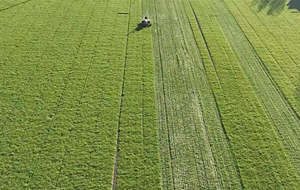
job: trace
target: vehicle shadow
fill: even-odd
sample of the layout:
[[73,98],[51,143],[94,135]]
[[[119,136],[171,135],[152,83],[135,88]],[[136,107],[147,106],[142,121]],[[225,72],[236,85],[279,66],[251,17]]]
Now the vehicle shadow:
[[[285,2],[287,1],[283,0],[253,0],[252,3],[252,5],[258,5],[258,11],[262,11],[262,10],[267,8],[268,9],[267,14],[269,15],[278,14],[282,11],[283,11],[286,4]],[[298,1],[300,0],[296,0],[294,1]]]
[[139,31],[143,29],[144,28],[146,28],[150,26],[140,23],[136,26],[135,31]]
[[300,0],[290,0],[290,2],[288,4],[288,9],[295,9],[299,11],[300,13]]
[[140,23],[139,23],[134,30],[128,33],[128,35],[132,33],[137,32],[143,29],[151,26],[152,25],[147,25]]

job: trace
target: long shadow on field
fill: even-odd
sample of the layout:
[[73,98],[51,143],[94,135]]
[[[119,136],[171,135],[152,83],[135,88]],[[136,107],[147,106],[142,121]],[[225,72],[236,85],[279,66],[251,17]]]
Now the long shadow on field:
[[295,9],[299,11],[300,13],[300,0],[290,0],[290,2],[288,4],[288,9]]
[[143,29],[144,28],[150,27],[150,26],[140,23],[139,23],[135,29],[135,31],[139,31]]
[[150,26],[142,24],[143,23],[139,23],[134,30],[128,33],[129,34],[133,33],[137,31],[137,32],[143,29],[144,28],[150,27],[151,25]]
[[0,8],[0,12],[3,11],[10,9],[19,5],[24,4],[33,0],[25,0],[27,1],[23,1],[19,3],[11,5],[11,6],[1,9]]
[[[270,9],[267,12],[268,15],[277,14],[281,12],[284,9],[285,5],[285,0],[253,0],[252,3],[254,5],[258,5],[258,11],[260,11],[266,8]],[[298,1],[300,0],[296,0],[294,1]]]

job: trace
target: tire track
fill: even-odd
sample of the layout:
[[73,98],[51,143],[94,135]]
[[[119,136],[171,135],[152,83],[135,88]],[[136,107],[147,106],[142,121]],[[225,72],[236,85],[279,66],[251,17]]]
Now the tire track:
[[[142,122],[141,120],[142,128],[142,135],[143,139],[142,143],[143,149],[143,166],[145,166],[145,164],[146,158],[145,160],[146,155],[145,150],[145,142],[144,144],[145,138],[145,125],[144,127],[145,122],[144,119],[145,113],[144,109],[145,111],[144,104],[145,106],[145,101],[144,96],[145,98],[145,75],[144,60],[144,56],[143,56],[145,51],[146,51],[143,46],[143,43],[142,45],[142,64],[141,62],[142,68],[142,100]],[[144,1],[142,0],[141,5],[141,9],[143,12],[144,8]],[[145,167],[143,167],[143,176],[145,176]],[[142,39],[144,39],[143,33],[142,31],[141,37],[142,35]],[[145,186],[147,185],[145,184],[144,184]],[[147,16],[149,16],[148,14]]]
[[[192,6],[190,1],[188,1],[189,5],[190,9],[191,8],[193,15],[195,19],[203,41],[209,56],[211,62],[213,66],[220,88],[222,89],[216,69],[209,49],[205,38],[201,27],[200,26],[199,21]],[[214,161],[214,168],[217,175],[220,173],[216,165],[216,159],[213,150],[213,148],[210,142],[209,138],[206,139],[207,143],[208,142],[210,147],[210,151]],[[201,101],[198,93],[196,93],[196,91],[193,91],[194,95],[198,97],[198,103],[200,107],[201,115],[204,115],[203,110],[201,103]],[[214,95],[212,91],[211,92],[211,93],[213,96],[216,109],[218,115],[220,116],[220,114],[216,100]],[[205,127],[205,131],[207,138],[209,132],[207,125],[204,119],[202,119],[203,124]],[[201,53],[198,44],[197,47],[198,54],[201,55]],[[204,61],[202,57],[203,56],[199,56],[200,60],[201,60],[202,64],[205,62]],[[224,127],[222,121],[220,117],[218,119],[220,122],[222,127]],[[191,71],[194,79],[196,79],[195,74],[193,71]],[[196,45],[197,43],[197,41],[194,34],[193,37]],[[189,24],[192,29],[192,25],[189,19]],[[228,135],[224,133],[224,131],[223,132],[225,135],[225,139],[227,136]],[[204,70],[206,72],[205,66],[203,65]],[[185,13],[187,16],[187,12],[185,8]],[[223,184],[223,182],[221,179],[220,183]],[[200,90],[196,87],[196,88],[198,92]],[[194,125],[196,125],[196,124],[194,120]],[[227,143],[228,145],[229,140],[229,138]],[[183,1],[182,2],[184,5]],[[206,77],[207,79],[207,74]]]
[[[170,158],[171,174],[173,176],[171,176],[173,188],[173,190],[175,190],[174,170],[174,166],[173,165],[174,159],[172,153],[171,143],[170,136],[169,122],[167,106],[166,97],[166,91],[164,78],[164,70],[162,58],[161,41],[161,39],[160,32],[157,33],[158,41],[157,39],[158,45],[159,56],[160,64],[160,68],[162,84],[163,98],[165,113],[166,122],[167,128],[168,146],[169,158]],[[157,0],[153,0],[154,6],[154,8],[155,20],[158,25],[159,21],[158,23],[157,3]]]
[[[17,16],[19,12],[21,12],[22,9],[21,8],[17,10],[19,11],[14,12],[14,15],[9,17],[10,19],[10,21]],[[6,29],[5,26],[6,26],[11,23],[9,22],[5,24],[8,24],[6,25],[2,25],[1,29]]]
[[[296,139],[299,130],[295,129],[291,129],[291,127],[298,127],[300,122],[300,120],[299,116],[296,111],[293,107],[290,102],[281,89],[278,84],[272,76],[270,72],[267,67],[262,60],[261,56],[258,53],[246,35],[247,40],[250,45],[253,52],[253,53],[258,61],[259,66],[262,70],[274,88],[275,92],[276,92],[278,97],[282,103],[284,107],[284,113],[288,112],[289,115],[285,115],[293,120],[293,122],[289,121],[289,123],[285,123],[288,127],[284,128],[277,124],[277,123],[273,121],[271,122],[275,125],[275,129],[283,143],[284,147],[284,149],[288,152],[286,152],[290,158],[291,159],[291,163],[297,167],[298,160],[297,156],[295,157],[297,151],[299,155],[299,147],[296,145],[298,144]],[[266,108],[266,110],[268,114],[272,118],[277,117],[273,114],[272,114],[270,110]],[[266,106],[263,100],[260,100],[264,106]],[[275,105],[272,101],[273,106],[277,108],[279,106]],[[242,13],[243,18],[247,22],[248,22],[244,16]],[[277,62],[275,58],[273,56],[273,61]],[[238,11],[240,11],[237,7],[236,5],[235,5]],[[295,150],[291,152],[291,148]],[[249,23],[247,24],[251,27],[252,27]],[[259,40],[261,40],[259,36],[256,34],[258,36]],[[290,137],[294,137],[291,140]],[[294,131],[289,131],[289,129]],[[276,111],[279,112],[279,110]]]
[[[241,185],[242,189],[245,189],[240,172],[240,170],[238,166],[236,158],[233,152],[232,151],[233,149],[229,138],[226,131],[222,120],[222,116],[221,116],[219,107],[217,103],[216,97],[213,91],[212,93],[213,97],[218,116],[221,126],[223,133],[225,136],[225,138],[230,150],[230,155],[232,156],[234,163],[235,168],[237,172],[239,181]],[[191,3],[190,0],[189,1],[190,7],[193,13],[193,15],[195,19],[200,33],[205,46],[211,63],[213,67],[216,74],[217,79],[220,87],[222,90],[222,88],[214,62],[205,37],[199,21],[199,20]],[[199,51],[200,53],[200,48]]]
[[15,7],[20,5],[25,4],[31,1],[35,1],[33,0],[28,0],[21,2],[10,6],[2,9],[0,9],[0,12],[7,10],[8,10]]
[[130,28],[130,17],[132,2],[132,0],[130,0],[129,11],[128,21],[127,34],[126,40],[125,55],[124,65],[123,72],[123,80],[121,89],[120,102],[120,106],[118,119],[117,134],[116,150],[115,157],[115,164],[113,170],[113,177],[112,186],[112,190],[116,190],[117,180],[118,170],[117,172],[118,166],[119,147],[120,135],[121,116],[122,112],[123,101],[125,86],[126,67],[127,63],[128,45],[129,36]]
[[[226,34],[224,32],[220,22],[216,16],[215,17],[215,18],[222,33],[229,46],[229,48],[231,48],[230,45],[230,41],[226,38]],[[233,64],[232,66],[231,64],[231,69],[233,73],[233,76],[237,76],[238,75],[238,71],[237,73],[236,69],[243,69],[241,68],[234,68]],[[236,52],[232,52],[234,53],[233,57],[234,55],[234,61],[236,61],[240,66],[240,64],[237,59],[237,57],[235,53]],[[269,167],[266,167],[268,170],[273,179],[277,184],[277,182],[274,178],[274,176],[270,171]],[[213,11],[213,9],[214,5],[213,5],[209,4],[211,5],[207,5],[210,6],[210,10]],[[241,75],[246,78],[246,76],[244,72],[242,71]],[[229,55],[227,51],[226,53],[227,59],[228,57],[231,62],[231,58],[230,60]],[[246,99],[245,95],[243,93],[242,95],[243,99]],[[261,136],[260,140],[265,141]],[[240,133],[239,131],[239,136],[244,136]],[[239,78],[235,77],[236,80],[239,80],[237,79]],[[245,188],[243,184],[242,188]],[[248,140],[247,143],[249,143]],[[223,47],[225,47],[224,45]],[[252,119],[254,119],[253,117]],[[241,179],[242,181],[242,178]]]
[[[244,32],[244,36],[247,40],[247,42],[250,46],[254,54],[265,73],[269,80],[273,85],[277,92],[280,96],[282,100],[285,104],[288,109],[290,110],[300,123],[300,117],[296,111],[293,107],[290,102],[281,89],[278,84],[275,80],[270,73],[270,72],[267,67],[262,60],[261,56],[260,56],[256,50],[248,37],[247,37]],[[267,50],[272,57],[275,62],[279,65],[278,61],[277,61],[273,55],[263,42],[260,36],[255,32],[255,33],[264,45]],[[245,17],[238,8],[237,8],[243,16],[244,19],[252,29],[254,31],[255,31],[253,27],[247,20]],[[232,13],[224,2],[224,0],[222,0],[222,1],[224,5],[230,13],[233,18],[235,18]],[[243,31],[242,27],[240,25],[236,19],[235,20],[240,30]],[[235,3],[234,3],[236,7],[237,7]]]
[[[201,120],[203,124],[204,128],[204,132],[205,134],[204,138],[206,142],[209,146],[209,151],[211,155],[210,155],[213,161],[212,168],[213,166],[212,170],[214,170],[215,174],[214,178],[222,184],[222,181],[219,181],[216,177],[219,173],[218,167],[216,165],[216,159],[215,154],[213,150],[213,148],[211,144],[211,137],[209,136],[209,132],[207,124],[204,118],[203,107],[200,96],[197,92],[198,91],[199,92],[200,91],[197,86],[194,86],[194,88],[193,93],[196,98],[197,96],[197,105],[199,105],[198,109],[201,114]],[[216,70],[214,62],[212,60],[211,54],[203,34],[202,29],[200,26],[198,19],[192,6],[190,1],[188,1],[194,17],[196,21],[198,27],[200,31],[201,36],[203,40],[210,59],[216,73],[216,76],[219,83],[220,84],[219,78]],[[194,34],[193,34],[193,38],[196,45],[198,54],[202,64],[204,63],[202,56],[201,58],[201,53],[199,48],[195,37]],[[190,70],[193,79],[196,79],[194,70]],[[189,20],[189,24],[192,32],[193,33],[191,24]],[[187,12],[185,8],[184,7],[186,18],[187,16]],[[206,72],[205,67],[203,64],[204,72]],[[206,73],[204,78],[208,79]],[[194,119],[194,124],[196,127],[195,117]],[[218,188],[220,188],[219,184],[217,184]],[[216,101],[215,99],[215,104],[217,107]],[[184,5],[183,0],[182,0],[182,4]],[[208,181],[206,185],[209,185]],[[219,117],[219,121],[222,122],[220,119]],[[222,89],[221,85],[220,86]]]
[[[269,33],[269,35],[270,33],[272,37],[277,43],[277,47],[281,47],[280,44],[280,43],[274,35],[273,33],[261,19],[256,13],[255,15],[255,13],[248,4],[244,2],[251,11],[259,21]],[[295,60],[289,55],[285,48],[281,48],[286,56],[292,61],[295,66],[299,71],[299,66]],[[292,81],[290,77],[288,77],[294,85],[298,85],[296,84],[294,84],[293,79]],[[224,2],[224,0],[222,0],[223,3],[226,8],[228,9],[228,8]],[[256,34],[256,29],[255,31],[253,27],[253,32],[254,30]],[[284,72],[285,73],[287,72],[282,69]],[[268,47],[269,53],[270,51]],[[273,57],[274,57],[273,53],[272,56]],[[236,5],[235,2],[234,4]],[[230,13],[232,14],[231,11]],[[241,28],[240,25],[239,27]],[[279,66],[281,67],[280,64]],[[286,75],[288,76],[287,73]],[[241,31],[243,31],[242,29]]]
[[[273,59],[276,63],[282,72],[283,72],[284,76],[286,76],[293,86],[294,88],[295,86],[294,84],[283,69],[282,67],[271,52],[270,48],[267,47],[260,36],[260,35],[257,34],[252,24],[250,24],[250,22],[246,19],[244,14],[238,9],[236,3],[235,5],[234,1],[231,1],[239,11],[241,15],[242,15],[244,19],[254,32],[266,49],[268,51],[269,55],[271,55]],[[253,14],[255,14],[254,11]]]
[[[242,179],[240,169],[234,152],[232,146],[231,142],[229,145],[230,149],[230,153],[232,157],[235,161],[234,162],[234,166],[237,172],[238,177],[240,177],[238,179],[242,189],[245,189],[244,183]],[[239,74],[236,67],[232,64],[230,64],[230,69],[236,81],[240,80],[236,77]],[[234,56],[233,60],[231,55],[230,57],[230,52],[227,52],[225,49],[225,53],[224,55],[228,60],[230,62],[234,61],[233,62],[237,61]],[[220,23],[217,18],[215,14],[214,17],[216,21],[216,24],[221,28],[219,28],[222,35],[225,35],[222,30]],[[216,105],[217,110],[218,108],[219,114],[219,118],[221,118],[222,119],[219,105]],[[226,132],[226,130],[222,120],[222,124],[221,124],[223,128],[222,130],[225,132]],[[212,7],[212,6],[208,4],[206,5],[210,7],[209,9],[213,12]],[[215,101],[217,104],[217,99],[215,94],[213,92],[214,97],[216,101]],[[222,96],[224,96],[224,100],[225,102],[227,98],[224,93]],[[227,133],[224,133],[227,137],[229,143],[230,142]],[[223,44],[221,49],[223,49],[227,46]],[[239,136],[243,136],[244,135],[239,132]],[[224,38],[228,44],[229,43],[225,37]],[[244,100],[246,98],[243,93]],[[212,1],[207,1],[207,3],[210,2]],[[203,35],[205,36],[204,33]],[[240,86],[239,88],[241,88]],[[247,143],[249,143],[248,141]]]
[[[255,70],[258,72],[260,71],[264,74],[260,74],[266,76],[266,79],[264,81],[266,81],[271,84],[274,89],[274,93],[275,93],[274,97],[278,97],[282,103],[278,105],[283,105],[285,110],[286,108],[293,118],[296,115],[291,114],[290,108],[285,104],[284,100],[280,95],[278,91],[278,85],[277,88],[272,78],[266,71],[263,67],[265,66],[261,59],[248,38],[244,32],[236,19],[237,18],[233,16],[233,14],[227,6],[223,0],[219,1],[224,4],[223,5],[227,10],[231,17],[233,21],[232,25],[236,24],[238,29],[234,29],[236,30],[240,30],[240,38],[242,38],[242,40],[246,41],[246,44],[242,43],[243,45],[242,47],[248,50],[252,56],[253,60],[251,60],[258,64],[257,65],[255,69],[255,63],[252,67],[252,65],[245,66],[241,65],[242,69],[246,72],[251,73],[256,73]],[[264,80],[259,78],[259,75],[255,74],[250,75],[252,76],[247,76],[248,80],[254,80],[251,83],[257,95],[259,96],[259,88],[263,88],[259,85],[259,82],[253,82],[255,81],[262,80],[261,85],[263,81]],[[266,99],[258,97],[260,103],[262,107],[266,112],[266,115],[270,117],[269,109],[265,107],[266,105]],[[278,185],[278,180],[274,174],[273,173],[272,168],[268,167],[266,167],[273,178],[274,182]],[[243,58],[240,57],[237,50],[236,51],[233,47],[233,50],[235,50],[235,54],[238,59],[242,60]],[[273,158],[269,155],[264,155],[266,156],[274,163]],[[235,37],[233,35],[232,33],[230,37],[229,35],[229,40]],[[274,104],[274,102],[273,101],[272,103],[275,107],[279,107]],[[274,127],[278,127],[276,123]],[[233,28],[228,29],[233,31]],[[281,156],[279,160],[282,160]],[[220,3],[219,2],[214,2],[216,3]],[[274,133],[278,132],[278,128],[277,131]],[[260,155],[262,154],[259,151]],[[281,180],[279,183],[282,183]],[[267,101],[271,101],[273,100],[269,100]],[[271,119],[272,121],[272,117],[271,115]],[[283,149],[284,151],[284,147],[282,147]],[[230,45],[234,46],[233,44]],[[248,45],[249,49],[247,47]],[[228,38],[228,33],[227,36]]]
[[[196,15],[195,11],[192,5],[190,0],[189,1],[189,3],[195,19],[199,30],[203,41],[209,57],[211,63],[216,74],[217,80],[221,89],[222,89],[222,88],[218,74],[216,67],[214,62],[210,51],[208,46],[207,41],[205,37],[201,26],[198,18]],[[199,51],[200,53],[200,50]]]
[[[182,41],[178,43],[182,43],[181,46],[182,50],[186,56],[188,53],[188,48],[183,30],[182,29],[182,22],[178,19],[178,24],[179,32],[181,36]],[[191,148],[194,152],[193,160],[196,166],[195,171],[197,180],[198,188],[200,188],[201,187],[200,182],[200,176],[201,176],[198,170],[195,151],[198,150],[194,147],[198,145],[197,143],[191,143]],[[186,77],[187,78],[191,79],[190,72],[186,73],[184,72],[184,68],[179,69],[182,71],[180,76],[178,77],[183,79],[182,80],[182,84],[187,90],[188,88],[189,90]],[[201,160],[203,164],[204,177],[204,181],[208,187],[208,180],[206,168],[206,163],[201,149],[198,149],[200,153]],[[187,128],[185,124],[184,123],[183,126],[183,131],[184,141],[188,143],[188,133],[186,129]],[[177,9],[178,7],[174,0],[172,0],[172,2],[174,9],[174,13],[176,18],[180,18],[179,14]],[[177,51],[176,56],[177,65],[180,67],[181,60],[180,59],[181,56]],[[181,108],[180,107],[181,120],[185,123],[185,118],[183,112],[185,111]],[[194,116],[191,116],[192,123],[194,126],[195,131],[196,131],[196,127],[197,125]],[[192,102],[191,98],[189,95],[187,98],[189,102]],[[178,52],[178,48],[176,43],[174,43],[175,48]],[[190,92],[186,94],[191,94],[191,92]],[[173,108],[174,111],[177,108]],[[185,181],[184,181],[184,183],[189,183]],[[175,25],[171,28],[176,27]],[[184,76],[187,75],[187,77]]]
[[[204,127],[204,132],[205,134],[203,140],[209,147],[205,147],[209,149],[207,151],[211,154],[207,156],[211,156],[213,161],[212,165],[210,165],[206,166],[205,153],[201,153],[201,146],[197,143],[196,147],[199,148],[203,165],[203,168],[205,176],[206,186],[208,187],[210,186],[208,174],[207,170],[211,169],[212,170],[214,174],[212,175],[217,175],[218,173],[218,169],[216,166],[216,161],[214,153],[211,146],[208,134],[207,124],[206,123],[204,117],[202,104],[198,94],[197,91],[199,92],[199,88],[195,85],[191,85],[193,86],[191,94],[192,93],[196,98],[196,104],[199,105],[196,108],[200,114],[199,117],[200,121]],[[184,33],[182,29],[182,27],[180,27],[180,31],[182,36],[183,36],[184,47],[187,52],[188,48]],[[191,81],[195,80],[195,77],[193,69],[192,69],[188,71],[186,75],[188,75]],[[192,118],[195,132],[199,132],[196,127],[197,125],[197,120],[193,115]],[[199,54],[200,55],[200,51],[197,45],[194,34],[192,35]],[[184,10],[182,13],[188,20],[187,15],[186,10],[187,9],[183,8]],[[183,80],[187,89],[188,89],[188,87],[184,77],[183,76]],[[199,138],[195,138],[195,142],[198,142]],[[200,177],[198,169],[196,169],[196,172]],[[199,188],[200,186],[201,188],[199,178],[198,180]],[[189,98],[189,101],[191,102],[195,101]],[[198,57],[202,61],[203,61],[201,56]],[[183,0],[181,1],[183,6],[184,4]],[[174,1],[173,2],[173,3],[176,8],[176,5]],[[177,16],[178,17],[179,17],[178,13]],[[192,34],[192,30],[191,28],[191,32]],[[196,160],[195,158],[195,162],[196,164]]]

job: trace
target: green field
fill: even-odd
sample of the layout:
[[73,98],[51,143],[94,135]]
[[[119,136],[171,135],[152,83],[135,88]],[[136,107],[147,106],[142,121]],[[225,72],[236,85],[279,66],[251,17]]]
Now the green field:
[[[253,190],[300,189],[300,1],[294,0],[1,0],[0,8],[0,190],[31,189],[77,189],[148,190],[249,189]],[[152,27],[137,26],[145,14],[151,19]]]

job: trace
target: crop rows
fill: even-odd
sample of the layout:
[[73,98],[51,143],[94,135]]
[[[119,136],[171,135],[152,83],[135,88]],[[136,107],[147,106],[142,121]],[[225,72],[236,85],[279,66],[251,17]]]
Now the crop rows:
[[[158,103],[163,179],[163,189],[202,188],[212,187],[221,188],[271,189],[277,187],[292,188],[297,187],[298,173],[295,169],[297,162],[297,138],[297,133],[293,133],[299,126],[299,121],[286,99],[282,95],[278,86],[266,69],[261,59],[224,3],[218,0],[208,1],[154,1],[153,14],[155,18],[156,26],[153,30],[155,48]],[[196,136],[189,128],[192,121],[197,125],[197,120],[189,119],[194,114],[202,118],[206,133],[201,134],[197,142],[202,143],[208,142],[213,153],[189,144],[192,140],[188,135]],[[227,167],[222,174],[224,167],[217,162],[225,154],[219,154],[221,151],[216,142],[219,136],[214,136],[213,132],[223,132],[223,137],[228,135],[227,154],[231,149],[231,170]],[[208,100],[208,96],[203,94],[199,95],[200,103],[194,102],[190,96],[198,89],[204,93],[210,84],[219,109],[201,106],[197,113],[192,105],[203,105],[202,101]],[[224,126],[224,131],[220,128],[213,128],[210,133],[202,113],[208,112],[212,116],[212,110],[220,114],[219,118]],[[192,168],[193,162],[189,159],[194,156],[190,153],[197,149],[200,150],[200,157],[195,157],[194,162],[203,161],[204,168]],[[205,72],[192,74],[203,60]],[[206,164],[205,159],[215,162],[213,166]],[[197,55],[197,47],[193,46],[197,42],[201,56]],[[226,172],[235,170],[230,178]],[[205,74],[209,77],[209,84],[206,83]],[[192,76],[204,77],[193,80]],[[197,177],[204,184],[197,183]],[[200,83],[207,86],[196,87]],[[210,103],[215,102],[211,98]],[[187,116],[185,110],[189,110]],[[293,149],[288,150],[292,145]],[[192,28],[193,36],[190,29]]]
[[[136,176],[135,168],[136,157],[126,150],[139,151],[141,146],[143,151],[137,159],[143,162],[137,167],[145,174],[137,181],[133,180],[132,187],[136,184],[150,186],[155,189],[160,186],[159,169],[154,88],[154,71],[152,62],[151,37],[149,31],[143,31],[143,36],[138,34],[128,41],[128,55],[126,55],[128,15],[116,13],[125,13],[129,11],[129,1],[112,0],[94,1],[58,0],[49,2],[31,1],[1,12],[1,34],[0,44],[4,51],[1,51],[1,79],[0,83],[1,125],[0,185],[1,189],[61,189],[68,188],[91,189],[112,189],[120,107],[120,101],[124,70],[125,56],[131,64],[146,64],[136,75],[141,77],[139,83],[135,83],[133,65],[128,75],[134,78],[125,82],[125,91],[123,110],[121,114],[120,139],[119,177],[117,179],[118,189],[126,189],[128,184],[123,181]],[[127,137],[133,143],[136,138],[134,129],[141,131],[143,125],[143,145],[133,147],[131,143],[123,147]],[[141,1],[134,1],[136,5],[134,11],[141,11]],[[134,54],[142,58],[140,62],[134,62]],[[137,20],[132,20],[130,30],[137,24]],[[127,127],[132,128],[131,136],[126,133]],[[122,178],[122,173],[130,173],[126,179]],[[132,162],[132,168],[126,168],[128,162]],[[131,105],[130,99],[140,103]],[[135,43],[145,37],[137,47]]]
[[[268,35],[272,38],[276,39],[280,38],[278,35],[274,38],[275,33],[286,32],[289,34],[287,38],[292,38],[295,30],[292,26],[288,27],[285,23],[285,20],[282,20],[282,16],[275,17],[272,22],[279,22],[274,26],[273,30],[266,31],[266,25],[257,24],[253,25],[245,19],[251,17],[242,15],[247,13],[245,10],[241,11],[237,8],[246,7],[248,6],[244,4],[240,6],[232,1],[226,1],[227,5],[231,8],[231,12],[236,15],[236,17],[241,27],[244,31],[248,39],[251,43],[260,59],[260,64],[266,73],[266,76],[258,75],[256,79],[252,79],[257,85],[261,86],[257,93],[258,93],[270,117],[273,124],[278,132],[278,135],[281,139],[288,155],[289,155],[292,162],[298,173],[300,172],[299,163],[299,126],[300,122],[298,114],[295,110],[297,111],[297,96],[296,92],[287,95],[287,91],[293,91],[297,90],[287,77],[290,76],[295,76],[291,71],[287,72],[287,75],[284,74],[283,69],[280,64],[284,65],[284,67],[294,71],[298,71],[294,64],[299,62],[298,61],[294,62],[293,59],[297,59],[296,52],[298,48],[296,44],[290,44],[294,40],[288,39],[285,41],[277,41],[279,47],[261,42]],[[288,51],[290,55],[287,55],[287,48],[280,48],[287,46],[294,49],[289,49]],[[277,28],[278,24],[286,28]],[[291,58],[286,58],[283,62],[282,58],[288,56]],[[250,11],[249,14],[254,16],[254,12]],[[270,80],[270,82],[263,84],[262,82]],[[276,55],[271,53],[277,50]],[[252,60],[248,58],[244,58],[244,60]],[[261,22],[261,20],[256,20],[257,22]],[[288,102],[293,99],[292,103]],[[268,24],[269,29],[271,26]],[[252,19],[253,22],[256,19]],[[276,30],[278,32],[272,32]]]
[[127,40],[126,53],[123,77],[123,87],[121,101],[119,127],[119,147],[116,172],[115,189],[160,189],[160,183],[158,151],[158,136],[157,131],[155,99],[154,78],[154,71],[151,33],[149,28],[141,31],[136,31],[137,25],[140,21],[142,13],[142,0],[130,0],[127,34]]
[[[56,0],[48,1],[26,0],[5,0],[0,3],[0,189],[148,189],[295,189],[300,186],[300,140],[299,43],[300,27],[297,23],[300,19],[300,14],[293,14],[285,8],[280,12],[263,9],[258,11],[252,0],[152,0]],[[141,17],[147,15],[154,25],[143,28],[137,26]]]
[[[241,26],[248,36],[250,31],[253,35],[248,37],[255,47],[259,47],[257,43],[263,43],[265,47],[263,53],[261,49],[257,49],[258,53],[261,57],[261,58],[265,63],[272,76],[299,116],[299,98],[297,92],[299,84],[299,67],[300,59],[299,61],[298,51],[300,47],[295,41],[298,37],[299,33],[299,28],[290,21],[295,20],[290,13],[287,15],[288,10],[277,16],[266,17],[263,13],[257,14],[255,11],[255,7],[251,7],[250,3],[246,1],[242,1],[238,3],[233,4],[233,2],[227,1],[230,8],[234,8],[238,10],[242,16],[240,19]],[[233,14],[238,14],[238,11],[233,11]],[[246,27],[251,29],[246,32]]]
[[206,71],[203,64],[203,57],[200,56],[193,32],[191,28],[191,24],[195,24],[195,19],[189,20],[193,15],[188,1],[153,1],[152,14],[152,19],[155,23],[152,29],[154,40],[154,50],[156,65],[157,101],[159,116],[159,127],[161,152],[162,177],[163,189],[181,189],[228,188],[239,189],[242,185],[239,176],[239,172],[227,137],[222,127],[223,127],[216,103],[206,75]]
[[[278,112],[274,114],[265,111],[265,105],[271,106],[268,109],[269,112],[274,106],[284,108],[288,115],[282,119],[281,127],[285,125],[285,131],[289,127],[287,122],[290,118],[297,128],[297,120],[283,101],[270,80],[264,71],[260,61],[251,47],[243,33],[226,7],[222,2],[217,0],[199,3],[191,0],[199,19],[210,50],[215,64],[214,69],[209,62],[206,68],[216,72],[210,79],[213,83],[213,90],[216,94],[216,98],[219,106],[225,128],[233,148],[241,173],[243,184],[246,189],[252,189],[275,188],[275,186],[282,186],[286,188],[292,188],[297,186],[296,180],[298,176],[289,158],[285,154],[282,143],[278,137],[273,124],[268,118],[269,114],[277,115]],[[276,101],[269,99],[271,95]],[[220,83],[221,87],[214,85]],[[264,92],[270,93],[268,97]],[[219,14],[211,14],[217,12]]]

